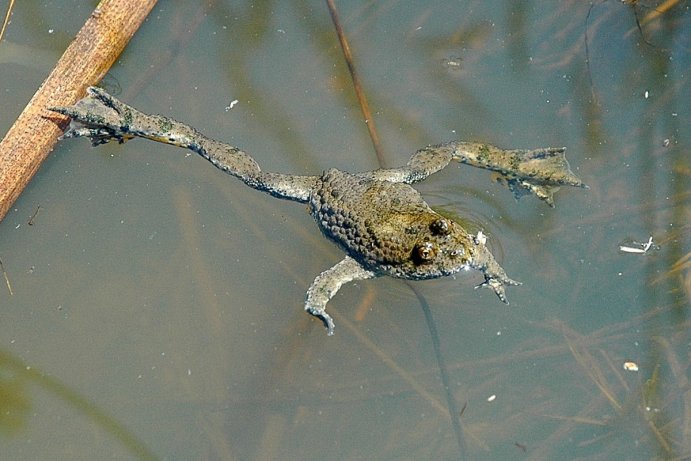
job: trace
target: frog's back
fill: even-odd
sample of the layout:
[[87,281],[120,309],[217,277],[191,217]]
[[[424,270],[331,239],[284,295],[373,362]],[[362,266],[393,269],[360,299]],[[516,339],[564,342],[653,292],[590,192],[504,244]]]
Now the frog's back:
[[[310,200],[311,211],[323,233],[338,244],[351,256],[369,270],[401,278],[420,279],[436,277],[457,271],[469,255],[463,250],[467,247],[469,236],[464,231],[459,234],[457,226],[432,211],[417,191],[407,184],[378,180],[367,174],[352,174],[332,169],[324,173]],[[440,262],[439,258],[446,249],[453,254],[452,261]]]

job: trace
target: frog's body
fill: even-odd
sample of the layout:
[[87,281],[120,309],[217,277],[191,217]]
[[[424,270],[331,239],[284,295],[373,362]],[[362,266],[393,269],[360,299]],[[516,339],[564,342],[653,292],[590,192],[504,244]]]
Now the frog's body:
[[434,278],[452,274],[467,265],[472,259],[472,238],[460,226],[431,210],[417,191],[407,184],[374,179],[368,173],[356,175],[333,169],[328,171],[320,178],[319,185],[310,198],[310,210],[322,231],[367,270],[399,278],[418,280]]
[[459,224],[434,212],[411,185],[446,167],[452,159],[498,172],[517,197],[532,192],[553,207],[552,193],[562,185],[585,186],[569,169],[562,148],[549,148],[530,151],[500,149],[485,144],[454,142],[420,149],[404,167],[352,174],[331,168],[319,177],[264,172],[251,156],[237,148],[208,138],[189,126],[162,116],[145,114],[119,101],[100,89],[88,88],[88,95],[74,106],[50,109],[73,118],[73,124],[63,137],[89,137],[95,146],[114,139],[123,142],[136,136],[191,149],[206,158],[218,168],[241,179],[250,186],[280,198],[306,203],[322,232],[346,252],[345,259],[318,276],[308,290],[304,309],[323,321],[329,334],[333,334],[334,323],[326,311],[326,304],[344,283],[385,275],[410,280],[437,278],[472,268],[482,272],[486,281],[479,286],[489,286],[506,303],[504,286],[520,284],[509,278],[487,248],[483,234],[471,235]]

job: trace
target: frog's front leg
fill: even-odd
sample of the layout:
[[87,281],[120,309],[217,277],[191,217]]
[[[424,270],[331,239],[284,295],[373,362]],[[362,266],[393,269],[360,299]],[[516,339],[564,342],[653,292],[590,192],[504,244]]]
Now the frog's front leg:
[[343,284],[356,280],[362,280],[372,278],[376,276],[374,272],[367,270],[351,257],[347,256],[344,259],[329,269],[321,273],[314,281],[308,290],[305,305],[305,310],[310,314],[320,319],[324,324],[327,330],[327,335],[333,335],[334,331],[334,323],[332,318],[326,311],[326,304],[333,297]]
[[518,286],[522,283],[509,278],[504,270],[496,261],[494,257],[486,245],[486,237],[482,232],[478,232],[477,236],[473,236],[473,256],[469,266],[482,272],[486,280],[474,288],[488,287],[493,290],[500,300],[506,304],[509,304],[505,294],[505,286]]

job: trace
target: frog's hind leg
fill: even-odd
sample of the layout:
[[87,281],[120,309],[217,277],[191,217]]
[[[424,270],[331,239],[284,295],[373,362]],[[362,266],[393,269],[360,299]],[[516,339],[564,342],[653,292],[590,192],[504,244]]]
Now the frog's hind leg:
[[483,143],[451,142],[444,146],[453,147],[453,159],[466,164],[498,173],[500,182],[507,185],[517,199],[524,195],[533,194],[554,208],[553,194],[562,186],[571,186],[588,188],[571,170],[565,156],[565,148],[540,148],[532,150],[525,150],[521,149],[507,150]]
[[326,304],[333,297],[343,284],[356,280],[362,280],[372,278],[376,276],[374,272],[367,270],[351,257],[347,256],[344,259],[329,269],[321,273],[314,281],[308,290],[305,305],[305,310],[310,314],[320,319],[324,324],[327,330],[327,335],[333,335],[334,331],[334,323],[332,318],[326,311]]
[[72,121],[68,130],[63,134],[63,138],[88,137],[95,146],[114,140],[121,143],[135,137],[139,137],[192,150],[208,160],[219,169],[240,179],[251,187],[281,198],[303,202],[308,202],[310,193],[317,181],[316,177],[263,172],[256,161],[247,153],[236,147],[208,138],[195,129],[185,124],[164,116],[146,114],[118,100],[103,90],[95,87],[89,87],[87,91],[87,96],[72,106],[49,108],[51,110],[71,117]]
[[587,187],[571,170],[565,156],[565,148],[542,148],[531,150],[506,150],[488,144],[455,141],[426,147],[415,152],[405,166],[392,169],[381,169],[365,174],[374,179],[396,182],[412,183],[423,180],[428,176],[444,168],[453,160],[476,167],[497,172],[501,182],[507,185],[517,199],[526,194],[533,194],[553,207],[554,205],[553,194],[562,186]]

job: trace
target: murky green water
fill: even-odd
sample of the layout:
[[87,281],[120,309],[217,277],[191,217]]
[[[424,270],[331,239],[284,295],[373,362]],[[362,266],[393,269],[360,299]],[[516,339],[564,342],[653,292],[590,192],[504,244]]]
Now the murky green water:
[[[301,310],[305,291],[315,276],[342,258],[338,250],[321,236],[303,207],[255,192],[185,151],[142,141],[93,149],[83,140],[60,143],[0,227],[0,256],[14,295],[0,279],[0,450],[3,459],[134,459],[140,443],[159,459],[441,459],[681,459],[691,454],[690,326],[689,117],[689,2],[680,2],[656,19],[642,2],[635,8],[613,0],[591,5],[587,2],[440,1],[337,2],[389,165],[402,164],[417,147],[453,139],[488,141],[506,147],[566,146],[571,166],[592,189],[559,191],[555,210],[528,196],[517,202],[483,171],[453,165],[418,186],[430,203],[472,218],[483,226],[509,275],[525,284],[508,290],[511,306],[503,306],[489,290],[473,291],[478,274],[414,284],[434,315],[464,443],[459,447],[427,324],[417,296],[400,280],[378,279],[346,286],[329,305],[338,325],[334,338]],[[193,2],[161,2],[109,75],[105,87],[141,110],[173,116],[252,153],[265,169],[309,175],[333,166],[354,171],[378,166],[324,2],[216,2],[200,6]],[[0,128],[5,132],[93,8],[93,2],[50,2],[18,1],[5,41],[0,44]],[[617,251],[625,237],[644,242],[652,235],[659,248],[644,255]],[[626,360],[637,363],[638,372],[623,370]]]

